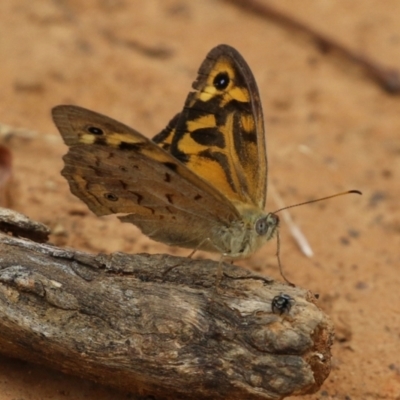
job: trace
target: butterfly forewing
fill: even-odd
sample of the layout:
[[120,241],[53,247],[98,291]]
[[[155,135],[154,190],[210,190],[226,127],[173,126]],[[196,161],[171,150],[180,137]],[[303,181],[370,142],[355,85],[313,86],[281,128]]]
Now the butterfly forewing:
[[183,111],[170,122],[166,129],[153,139],[198,175],[204,178],[231,200],[254,205],[262,210],[265,205],[267,178],[267,165],[263,115],[257,86],[251,70],[240,54],[230,46],[220,45],[210,51],[200,68],[193,88],[197,91],[189,93]]

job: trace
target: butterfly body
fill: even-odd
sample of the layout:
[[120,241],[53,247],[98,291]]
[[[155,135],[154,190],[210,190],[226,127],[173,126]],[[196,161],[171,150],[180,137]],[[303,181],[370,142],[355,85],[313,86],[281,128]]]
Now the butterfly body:
[[170,245],[220,253],[227,258],[238,258],[247,256],[255,251],[274,235],[279,223],[278,216],[264,211],[267,179],[267,165],[262,111],[257,87],[253,76],[247,64],[237,51],[229,46],[220,45],[210,51],[200,68],[197,80],[193,83],[194,92],[189,93],[183,111],[172,119],[166,128],[151,140],[123,124],[108,117],[77,106],[57,106],[52,111],[53,119],[70,151],[64,157],[65,166],[62,173],[68,180],[72,193],[84,201],[96,215],[117,214],[122,221],[134,223],[150,238]]

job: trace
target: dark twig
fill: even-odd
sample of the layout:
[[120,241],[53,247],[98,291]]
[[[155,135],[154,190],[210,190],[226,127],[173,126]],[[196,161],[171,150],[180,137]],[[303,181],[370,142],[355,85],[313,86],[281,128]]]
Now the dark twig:
[[400,91],[400,74],[398,69],[386,67],[359,52],[354,51],[339,43],[332,38],[321,33],[266,3],[262,3],[257,0],[225,0],[242,8],[248,12],[256,14],[261,17],[270,19],[291,29],[297,30],[311,37],[320,49],[326,53],[335,51],[340,56],[362,67],[366,73],[380,85],[386,92],[397,95]]

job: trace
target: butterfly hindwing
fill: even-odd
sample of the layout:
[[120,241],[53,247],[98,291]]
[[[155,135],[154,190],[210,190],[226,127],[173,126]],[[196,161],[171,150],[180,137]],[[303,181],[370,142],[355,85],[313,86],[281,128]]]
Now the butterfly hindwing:
[[60,131],[65,142],[69,147],[69,151],[64,157],[65,166],[62,173],[69,182],[72,193],[85,202],[96,215],[123,214],[119,219],[136,224],[145,234],[154,239],[168,244],[194,248],[216,225],[229,226],[232,220],[237,218],[237,211],[220,193],[189,170],[170,154],[136,131],[110,118],[83,108],[74,106],[56,106],[52,112],[54,121]]

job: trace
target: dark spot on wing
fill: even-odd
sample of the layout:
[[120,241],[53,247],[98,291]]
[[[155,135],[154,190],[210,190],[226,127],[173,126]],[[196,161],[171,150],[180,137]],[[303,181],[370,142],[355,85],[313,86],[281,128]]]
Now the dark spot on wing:
[[252,132],[247,132],[242,135],[243,139],[247,142],[251,142],[252,143],[257,144],[257,135],[255,131],[250,131]]
[[223,134],[215,127],[211,128],[201,128],[197,129],[190,133],[191,138],[199,144],[206,146],[216,146],[220,148],[225,148],[225,142]]
[[202,199],[202,196],[198,194],[194,197],[194,200],[198,200]]
[[186,115],[185,116],[187,120],[193,121],[197,119],[210,114],[210,110],[214,111],[212,112],[216,117],[223,109],[220,108],[220,104],[222,99],[223,99],[222,95],[216,95],[206,102],[203,101],[189,94],[188,100],[192,101],[192,105],[189,107],[185,107],[184,111]]
[[118,147],[119,147],[120,150],[125,150],[138,151],[143,148],[146,143],[135,143],[121,142]]
[[135,192],[131,192],[133,195],[137,197],[136,202],[139,206],[140,205],[143,199],[143,196],[139,193]]
[[164,181],[166,182],[170,182],[171,181],[171,177],[170,174],[166,173],[165,172],[165,176]]
[[172,201],[173,195],[169,194],[166,194],[165,196],[170,204],[173,204],[173,199]]
[[224,71],[217,74],[214,79],[213,82],[214,87],[219,90],[223,90],[227,88],[230,82],[229,74],[226,72]]
[[103,130],[97,127],[93,126],[90,126],[86,128],[88,132],[94,135],[102,135],[104,134]]
[[252,114],[251,103],[249,102],[241,102],[237,100],[233,99],[227,103],[224,108],[224,109],[228,114],[230,113],[234,113],[238,115],[245,113],[250,114]]
[[116,194],[110,193],[104,193],[104,197],[109,201],[116,202],[114,201],[118,201],[118,196],[114,195]]
[[178,167],[177,164],[176,164],[172,162],[164,162],[163,164],[168,168],[172,170],[172,171],[176,171]]

